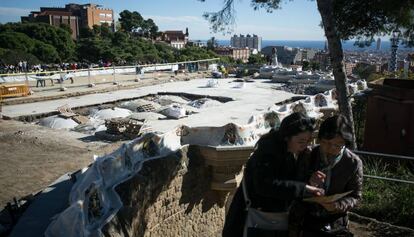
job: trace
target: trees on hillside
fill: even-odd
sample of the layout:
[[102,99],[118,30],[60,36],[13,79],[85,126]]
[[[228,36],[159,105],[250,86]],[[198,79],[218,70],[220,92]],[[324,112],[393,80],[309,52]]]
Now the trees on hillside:
[[150,39],[155,37],[158,33],[158,28],[152,19],[143,19],[141,15],[137,12],[130,12],[126,10],[122,12],[120,22],[121,26],[120,30],[113,32],[108,24],[95,25],[92,29],[84,28],[79,28],[79,37],[74,41],[71,36],[71,29],[66,25],[62,25],[58,27],[42,23],[14,23],[0,24],[0,62],[7,64],[15,64],[21,61],[30,61],[31,65],[39,63],[53,63],[72,62],[76,61],[81,62],[97,63],[101,61],[109,61],[117,64],[122,63],[135,64],[170,62],[216,57],[216,53],[200,48],[192,48],[181,50],[176,49],[165,43],[155,43]]
[[131,32],[136,29],[139,28],[144,20],[140,13],[136,12],[137,11],[131,12],[129,10],[125,10],[121,12],[120,15],[119,21],[121,26],[121,29],[126,32]]
[[[59,27],[52,26],[44,23],[8,23],[0,26],[0,33],[6,32],[18,32],[24,34],[33,40],[37,40],[49,45],[56,49],[60,49],[57,50],[58,56],[57,61],[61,60],[65,61],[70,60],[74,57],[75,53],[75,44],[71,37],[71,34],[66,30]],[[38,59],[42,60],[41,58]]]
[[[347,86],[342,47],[341,40],[356,38],[359,40],[370,40],[376,35],[385,35],[397,30],[401,31],[400,36],[404,38],[406,43],[411,44],[414,40],[414,24],[412,24],[413,19],[414,1],[408,1],[379,0],[371,1],[344,0],[316,0],[318,9],[322,19],[322,24],[327,40],[336,87],[339,95],[338,99],[340,112],[346,116],[353,123],[352,108],[348,96],[349,92]],[[229,27],[234,21],[235,10],[234,9],[234,0],[225,0],[223,8],[219,11],[214,13],[207,13],[204,15],[210,22],[213,31],[228,31]],[[254,9],[264,8],[269,12],[280,8],[282,0],[250,0]]]
[[218,46],[217,39],[216,41],[215,37],[213,37],[207,41],[207,49],[212,50]]
[[23,60],[33,59],[32,54],[36,58],[42,61],[54,62],[58,62],[60,58],[55,48],[51,45],[43,42],[39,40],[33,39],[29,37],[25,34],[19,32],[5,31],[0,33],[0,48],[5,49],[13,50],[20,52],[15,55],[21,55],[25,54],[24,58],[23,58],[18,61]]
[[264,64],[266,63],[266,59],[262,54],[258,53],[256,54],[251,54],[248,59],[248,63],[251,64]]
[[135,11],[133,12],[127,11],[129,10],[125,10],[120,13],[120,16],[119,20],[122,30],[123,30],[130,33],[135,32],[141,34],[141,35],[149,38],[153,37],[157,34],[158,30],[158,27],[153,20],[149,18],[145,20],[141,15],[141,14]]

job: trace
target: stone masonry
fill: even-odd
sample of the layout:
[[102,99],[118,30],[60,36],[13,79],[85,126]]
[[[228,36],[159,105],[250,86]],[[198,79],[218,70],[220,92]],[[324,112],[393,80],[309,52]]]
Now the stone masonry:
[[191,236],[221,236],[225,215],[225,204],[229,194],[210,190],[211,172],[202,159],[197,148],[185,146],[175,154],[166,157],[145,162],[138,174],[126,182],[119,185],[116,189],[120,196],[124,205],[114,218],[102,229],[105,236],[142,236],[146,237]]

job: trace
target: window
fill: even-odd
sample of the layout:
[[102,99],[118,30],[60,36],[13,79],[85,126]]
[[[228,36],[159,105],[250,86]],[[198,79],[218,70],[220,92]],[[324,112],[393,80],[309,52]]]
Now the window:
[[108,18],[112,18],[112,14],[106,14],[107,19]]
[[101,13],[98,15],[102,18],[105,18],[106,14],[105,13]]

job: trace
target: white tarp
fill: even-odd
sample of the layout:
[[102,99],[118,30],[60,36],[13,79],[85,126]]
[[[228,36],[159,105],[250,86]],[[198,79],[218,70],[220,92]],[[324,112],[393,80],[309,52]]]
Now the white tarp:
[[102,120],[114,118],[124,118],[132,114],[132,113],[130,110],[121,108],[113,107],[115,108],[105,109],[99,110],[93,113],[91,116],[93,118]]
[[200,109],[205,108],[216,107],[221,105],[224,103],[219,102],[219,101],[207,98],[203,98],[201,99],[195,100],[188,103],[188,105],[189,105],[196,108]]
[[53,116],[47,117],[40,120],[39,123],[42,127],[43,126],[55,129],[72,129],[79,125],[73,120],[70,118],[64,118],[57,116],[59,115],[55,115]]
[[173,103],[180,104],[187,104],[189,101],[179,96],[171,95],[161,95],[155,99],[156,102],[163,106],[173,104]]
[[183,117],[186,116],[186,109],[182,106],[180,104],[174,103],[167,106],[166,107],[166,108],[160,110],[159,113],[163,114],[164,115],[168,118],[173,118],[178,119]]
[[[155,110],[158,110],[161,106],[161,105],[152,101],[141,99],[136,99],[138,100],[127,101],[120,104],[119,107],[123,108],[136,112],[141,112],[143,111],[138,111],[140,107],[146,106],[147,107],[151,107]],[[148,112],[147,110],[146,112]]]

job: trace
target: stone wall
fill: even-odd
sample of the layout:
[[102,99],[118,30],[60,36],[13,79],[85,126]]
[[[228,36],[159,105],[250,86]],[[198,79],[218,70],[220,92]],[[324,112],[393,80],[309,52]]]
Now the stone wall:
[[102,230],[105,236],[160,236],[164,237],[173,236],[221,236],[225,214],[225,204],[228,194],[210,190],[211,172],[199,154],[198,148],[185,146],[175,154],[162,158],[145,162],[139,173],[134,177],[116,188],[124,205],[116,215]]

